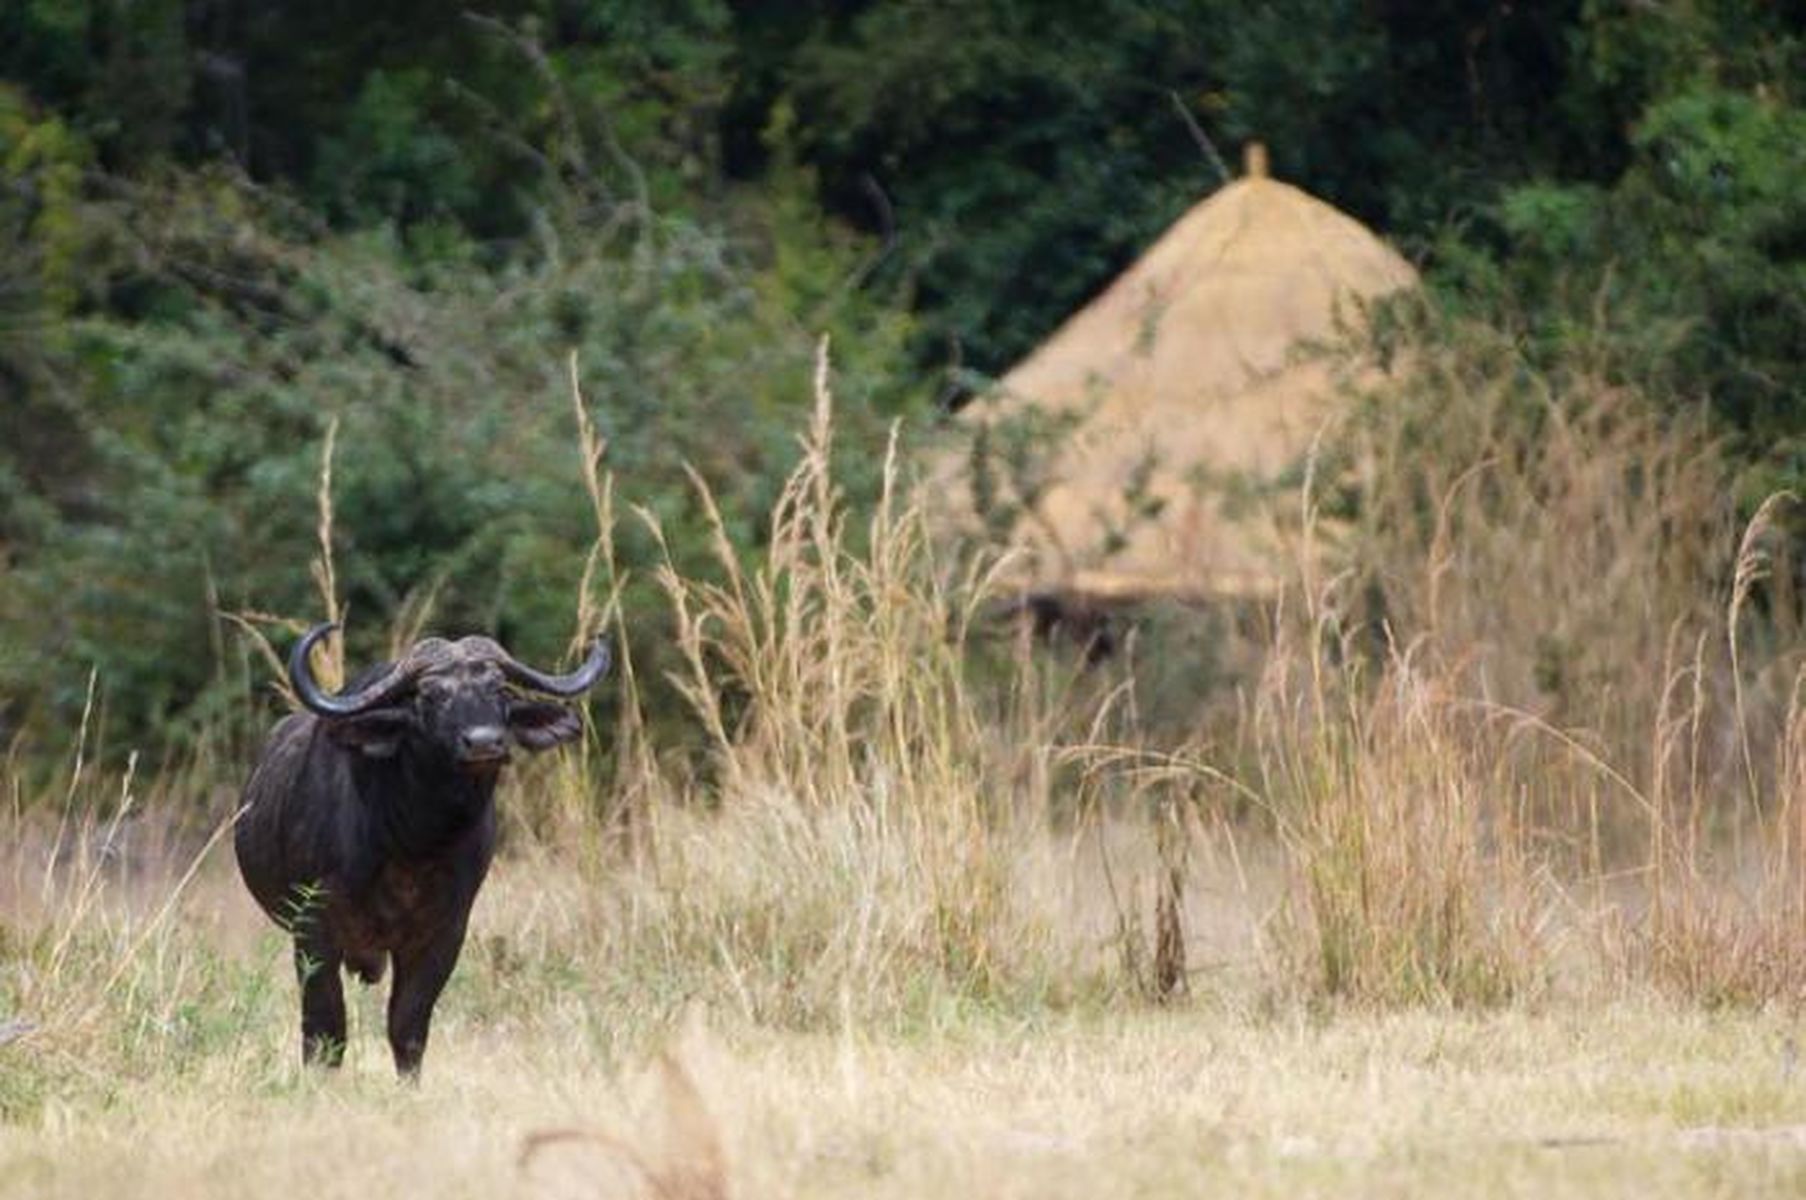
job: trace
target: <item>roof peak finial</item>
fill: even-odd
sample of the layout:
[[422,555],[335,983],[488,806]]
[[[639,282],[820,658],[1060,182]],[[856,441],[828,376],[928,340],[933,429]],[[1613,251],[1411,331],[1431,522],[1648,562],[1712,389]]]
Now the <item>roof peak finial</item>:
[[1244,145],[1244,177],[1264,179],[1269,177],[1269,161],[1267,148],[1262,141],[1250,141]]

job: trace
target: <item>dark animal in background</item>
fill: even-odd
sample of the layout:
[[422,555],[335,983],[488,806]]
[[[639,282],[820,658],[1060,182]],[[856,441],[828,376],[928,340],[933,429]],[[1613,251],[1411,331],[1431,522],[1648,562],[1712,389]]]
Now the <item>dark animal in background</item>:
[[582,723],[573,708],[543,697],[573,698],[591,688],[609,669],[610,650],[599,640],[582,666],[567,675],[550,675],[521,664],[491,638],[423,639],[398,660],[368,669],[338,695],[326,694],[312,676],[308,654],[334,625],[313,627],[295,646],[287,667],[293,690],[308,711],[288,715],[275,726],[245,789],[244,808],[234,833],[241,875],[260,906],[292,935],[301,991],[304,1059],[337,1067],[344,1051],[346,1026],[341,967],[374,984],[392,962],[394,973],[386,1029],[397,1069],[405,1077],[418,1073],[434,1006],[459,956],[471,907],[491,861],[496,837],[495,786],[512,744],[538,751],[579,737]]

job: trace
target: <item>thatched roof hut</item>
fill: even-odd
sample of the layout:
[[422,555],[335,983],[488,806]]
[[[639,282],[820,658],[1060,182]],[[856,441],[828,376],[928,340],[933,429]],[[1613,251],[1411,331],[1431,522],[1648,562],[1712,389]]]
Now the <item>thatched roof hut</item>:
[[[973,521],[980,506],[1009,514],[1009,542],[1027,551],[1017,582],[1027,590],[1097,603],[1165,595],[1250,595],[1271,591],[1289,557],[1300,510],[1299,469],[1318,431],[1334,410],[1336,362],[1299,353],[1301,342],[1326,342],[1363,318],[1363,302],[1416,284],[1413,267],[1360,223],[1293,187],[1266,177],[1263,152],[1252,146],[1247,176],[1226,186],[1185,214],[1133,265],[958,417],[957,425],[988,434],[981,464],[967,458],[938,472],[940,488]],[[1045,458],[1029,465],[1000,452],[1010,433],[1038,421],[1066,427],[1028,450]]]

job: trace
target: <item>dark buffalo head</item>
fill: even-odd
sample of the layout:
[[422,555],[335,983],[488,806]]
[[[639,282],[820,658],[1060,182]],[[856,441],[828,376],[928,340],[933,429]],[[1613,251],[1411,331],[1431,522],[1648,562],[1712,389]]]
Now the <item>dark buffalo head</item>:
[[313,678],[308,657],[314,645],[336,627],[329,623],[315,626],[296,644],[289,661],[289,679],[297,697],[306,708],[324,720],[332,737],[372,758],[394,757],[406,747],[412,754],[476,774],[492,772],[508,761],[511,744],[538,751],[578,737],[582,722],[572,707],[543,697],[573,698],[593,686],[607,671],[612,659],[607,645],[599,640],[582,666],[565,675],[545,674],[521,663],[491,638],[470,636],[454,642],[431,637],[414,645],[400,660],[368,673],[340,694],[327,694]]

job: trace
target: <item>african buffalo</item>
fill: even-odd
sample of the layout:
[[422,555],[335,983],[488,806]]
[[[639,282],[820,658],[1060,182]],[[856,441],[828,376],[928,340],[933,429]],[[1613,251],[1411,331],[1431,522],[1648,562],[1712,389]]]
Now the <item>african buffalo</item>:
[[386,1027],[397,1070],[405,1077],[418,1074],[433,1009],[459,955],[470,909],[492,858],[496,833],[495,784],[512,742],[534,751],[578,738],[582,724],[574,709],[536,696],[575,697],[592,687],[610,667],[610,650],[598,640],[584,664],[568,675],[548,675],[521,664],[491,638],[423,639],[398,661],[370,668],[337,695],[325,693],[311,674],[309,651],[335,626],[322,623],[295,645],[287,668],[294,693],[308,711],[287,715],[274,727],[247,785],[234,843],[241,874],[258,904],[292,936],[301,988],[303,1059],[337,1067],[344,1051],[346,1020],[340,969],[346,966],[366,983],[378,982],[389,959],[395,967]]

